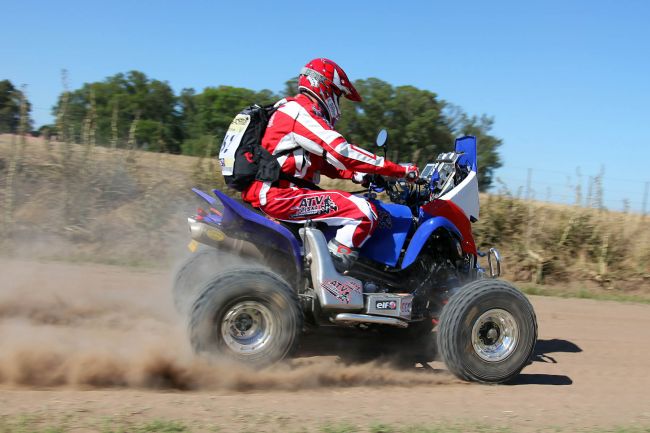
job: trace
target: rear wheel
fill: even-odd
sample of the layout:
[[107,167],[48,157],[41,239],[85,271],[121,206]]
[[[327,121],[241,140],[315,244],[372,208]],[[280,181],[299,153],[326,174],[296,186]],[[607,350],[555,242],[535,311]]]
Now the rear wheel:
[[194,253],[185,260],[180,266],[175,274],[172,291],[174,304],[177,311],[184,316],[189,312],[194,301],[198,298],[201,287],[214,276],[221,272],[234,267],[239,263],[241,266],[241,259],[232,254],[212,248],[204,248]]
[[219,274],[205,285],[200,296],[193,305],[189,327],[190,338],[193,349],[197,352],[215,356],[221,356],[258,367],[269,365],[279,361],[286,357],[295,347],[302,328],[302,314],[296,293],[281,277],[265,268],[238,268]]
[[517,376],[530,359],[537,339],[537,324],[534,311],[528,299],[518,290],[509,284],[500,280],[485,279],[468,284],[451,297],[441,314],[437,338],[439,352],[450,371],[461,379],[487,383],[499,383],[506,382]]

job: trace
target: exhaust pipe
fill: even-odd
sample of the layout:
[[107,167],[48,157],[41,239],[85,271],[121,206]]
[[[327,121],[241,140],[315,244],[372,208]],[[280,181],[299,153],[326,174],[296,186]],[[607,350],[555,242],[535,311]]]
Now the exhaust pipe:
[[388,325],[403,328],[408,328],[408,322],[395,318],[390,317],[386,317],[374,316],[363,314],[342,313],[335,315],[334,322],[349,323],[368,323]]
[[188,222],[191,238],[200,243],[220,249],[228,249],[240,255],[250,257],[254,257],[259,259],[263,259],[261,252],[254,245],[247,241],[231,238],[225,235],[222,231],[217,228],[192,218],[188,218]]

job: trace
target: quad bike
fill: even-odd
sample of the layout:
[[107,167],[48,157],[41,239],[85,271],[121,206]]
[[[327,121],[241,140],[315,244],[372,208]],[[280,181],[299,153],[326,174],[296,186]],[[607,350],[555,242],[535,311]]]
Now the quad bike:
[[[498,251],[492,247],[487,254],[478,253],[470,225],[479,218],[476,137],[466,136],[455,140],[455,151],[442,154],[425,166],[416,182],[374,176],[364,195],[378,210],[379,226],[360,251],[360,257],[351,269],[343,273],[337,272],[326,244],[334,235],[335,229],[309,221],[299,224],[276,221],[216,190],[213,196],[197,189],[192,190],[209,205],[188,220],[192,239],[190,250],[203,243],[204,248],[190,258],[177,274],[174,291],[177,309],[187,315],[191,344],[196,352],[227,357],[257,367],[279,362],[292,352],[304,327],[352,327],[420,341],[416,337],[436,338],[438,352],[449,370],[461,379],[486,383],[501,383],[514,379],[529,361],[537,339],[537,325],[534,310],[525,296],[510,284],[499,279],[501,265]],[[481,269],[478,258],[487,255],[488,270]],[[380,147],[386,143],[386,133],[381,131],[376,142]],[[384,192],[392,203],[381,202],[376,196]]]

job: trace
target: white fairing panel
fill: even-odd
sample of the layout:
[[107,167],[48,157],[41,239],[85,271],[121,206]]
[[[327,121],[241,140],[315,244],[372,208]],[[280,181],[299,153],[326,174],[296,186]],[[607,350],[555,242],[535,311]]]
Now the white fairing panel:
[[472,221],[478,220],[479,216],[479,193],[477,176],[475,171],[473,171],[468,174],[466,178],[454,188],[439,198],[441,199],[451,201],[462,209],[468,218]]

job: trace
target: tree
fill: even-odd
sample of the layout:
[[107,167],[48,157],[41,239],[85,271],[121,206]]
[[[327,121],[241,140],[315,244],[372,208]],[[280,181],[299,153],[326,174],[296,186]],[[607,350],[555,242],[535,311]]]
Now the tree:
[[[84,120],[88,117],[92,98],[94,98],[97,116],[97,144],[108,145],[113,135],[112,126],[113,112],[117,108],[117,122],[118,137],[124,141],[134,120],[138,119],[136,131],[136,143],[139,148],[179,153],[183,135],[178,100],[168,83],[148,78],[143,72],[131,71],[126,74],[120,73],[107,78],[103,82],[85,83],[81,89],[70,92],[67,108],[67,120],[72,131],[72,139],[79,142],[82,138]],[[54,113],[58,112],[63,96],[61,95],[57,104],[53,109]]]
[[[342,116],[336,127],[348,140],[358,145],[371,149],[378,131],[383,128],[388,129],[389,135],[387,156],[396,161],[422,163],[433,160],[440,153],[452,150],[454,138],[463,135],[476,135],[478,142],[479,186],[483,191],[491,185],[494,170],[502,165],[497,150],[502,143],[501,139],[490,134],[495,119],[485,116],[469,116],[458,107],[439,99],[435,93],[412,86],[393,86],[377,78],[354,81],[355,86],[364,99],[361,103],[354,103],[344,98],[341,99]],[[298,91],[294,85],[297,80],[290,80],[285,85],[287,92]]]
[[[0,133],[18,133],[20,122],[20,115],[21,101],[25,96],[21,90],[15,88],[9,80],[2,80],[0,83]],[[32,120],[28,117],[31,110],[31,105],[29,101],[25,101],[27,105],[27,131],[31,130]]]
[[296,76],[285,82],[284,95],[286,97],[294,96],[299,93],[297,92],[299,91],[298,86],[298,76]]
[[336,128],[352,142],[365,147],[372,146],[378,131],[383,128],[389,131],[388,156],[394,160],[421,163],[434,157],[439,153],[448,149],[453,139],[447,120],[442,113],[445,104],[438,99],[435,93],[410,86],[395,87],[377,78],[372,78],[365,80],[356,80],[355,86],[363,97],[363,102],[353,103],[345,99],[341,101],[343,115]]
[[[184,89],[176,97],[168,83],[147,78],[142,72],[132,71],[126,74],[117,74],[101,82],[87,83],[80,89],[61,95],[54,109],[56,113],[67,96],[66,121],[66,135],[79,142],[83,137],[86,120],[96,118],[96,137],[99,144],[111,144],[117,131],[118,141],[124,142],[137,118],[136,138],[137,146],[144,149],[169,151],[202,156],[214,156],[218,151],[220,142],[235,115],[250,104],[270,104],[281,98],[268,90],[257,91],[231,86],[207,87],[199,94],[193,89]],[[376,78],[355,81],[355,85],[364,99],[358,104],[341,98],[342,117],[336,127],[350,142],[372,149],[377,132],[382,128],[389,130],[388,157],[396,161],[422,163],[433,160],[438,154],[452,150],[454,138],[460,135],[474,135],[478,137],[479,187],[484,190],[490,186],[494,170],[502,165],[497,150],[503,141],[490,134],[495,119],[485,116],[469,116],[458,107],[441,100],[434,92],[410,86],[395,86]],[[298,91],[296,77],[285,82],[284,96],[294,96]],[[89,116],[94,103],[96,116]]]

